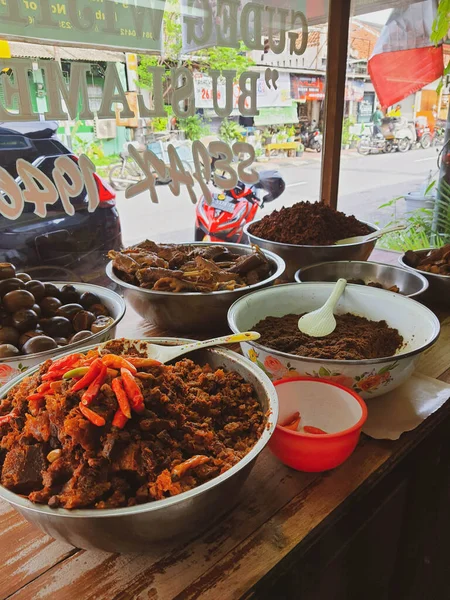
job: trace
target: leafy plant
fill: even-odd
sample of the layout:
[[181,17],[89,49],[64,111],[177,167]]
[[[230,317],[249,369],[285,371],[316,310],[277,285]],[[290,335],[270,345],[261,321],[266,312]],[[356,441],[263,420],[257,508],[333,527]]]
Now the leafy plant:
[[296,133],[296,130],[294,126],[293,125],[287,128],[287,133],[288,137],[294,137]]
[[209,127],[205,124],[200,115],[197,114],[192,116],[181,119],[177,119],[177,122],[181,130],[184,130],[186,138],[192,141],[198,140],[209,133]]
[[350,133],[350,128],[355,124],[355,120],[354,119],[350,117],[346,117],[343,122],[342,137],[342,145],[346,146],[350,144],[352,140],[353,136],[354,135]]
[[403,200],[402,196],[395,198],[379,207],[378,209],[393,208],[392,219],[386,226],[402,223],[406,225],[406,229],[388,234],[382,237],[378,243],[378,247],[401,252],[405,252],[409,250],[418,250],[433,247],[441,247],[444,243],[443,238],[435,233],[433,226],[433,209],[423,208],[419,208],[412,211],[405,217],[397,218],[396,209],[399,200]]
[[224,141],[229,144],[231,144],[236,141],[240,141],[242,138],[243,130],[241,126],[235,121],[231,120],[223,120],[220,127],[219,132],[219,137]]
[[[448,37],[448,33],[450,26],[450,0],[440,0],[438,5],[437,14],[433,24],[431,36],[430,35],[431,40],[436,46],[443,40],[445,41]],[[440,93],[446,78],[450,73],[450,61],[444,69],[443,75],[436,91],[439,96]]]

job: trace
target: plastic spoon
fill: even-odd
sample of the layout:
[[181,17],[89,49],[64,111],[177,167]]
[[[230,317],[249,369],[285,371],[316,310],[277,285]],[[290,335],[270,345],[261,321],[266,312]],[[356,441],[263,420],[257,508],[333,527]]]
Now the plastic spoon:
[[392,232],[401,230],[406,228],[406,224],[398,224],[392,226],[386,227],[380,230],[376,231],[364,236],[358,236],[342,239],[335,242],[335,245],[343,245],[359,243],[367,242],[371,241],[376,240],[386,234]]
[[223,344],[228,344],[242,342],[254,341],[260,338],[260,334],[256,332],[242,332],[244,333],[233,334],[208,340],[191,343],[183,345],[173,346],[165,346],[149,343],[146,349],[147,357],[165,363],[187,353],[201,349]]
[[347,282],[345,279],[339,279],[336,284],[329,298],[322,307],[301,317],[298,322],[298,327],[301,332],[313,337],[324,337],[332,333],[336,327],[336,320],[333,313],[334,309],[346,286]]

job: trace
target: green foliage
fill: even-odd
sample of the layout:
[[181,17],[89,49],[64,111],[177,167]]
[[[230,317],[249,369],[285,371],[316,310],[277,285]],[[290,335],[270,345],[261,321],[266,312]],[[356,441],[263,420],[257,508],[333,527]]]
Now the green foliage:
[[176,120],[179,125],[180,129],[184,131],[186,138],[192,141],[198,140],[209,133],[209,129],[208,125],[204,122],[200,116],[196,114],[196,115]]
[[437,199],[433,215],[433,232],[447,243],[450,241],[450,186],[443,177],[442,177],[439,183]]
[[236,141],[240,141],[242,138],[243,130],[241,126],[235,121],[231,120],[223,120],[220,127],[219,132],[219,137],[224,141],[229,144],[231,144]]
[[288,137],[294,137],[296,133],[296,130],[293,124],[292,126],[288,127],[287,128],[287,133]]
[[239,49],[220,47],[213,47],[198,51],[196,55],[201,57],[202,61],[199,65],[199,70],[203,72],[210,70],[237,70],[237,78],[250,66],[256,63],[245,55],[248,50],[241,41]]
[[403,199],[403,197],[397,197],[379,207],[379,209],[389,208],[393,208],[392,220],[386,226],[402,223],[406,224],[406,229],[388,234],[382,237],[378,243],[378,247],[401,252],[405,252],[409,250],[419,250],[434,247],[441,247],[444,243],[442,236],[435,233],[433,225],[433,209],[423,208],[419,208],[411,212],[405,217],[399,219],[396,215],[396,206],[398,201]]
[[350,133],[350,129],[354,124],[355,126],[355,120],[351,117],[345,117],[343,122],[342,137],[342,145],[349,145],[352,140],[353,136],[354,135]]
[[[442,40],[447,40],[450,26],[450,0],[440,0],[436,17],[433,23],[432,32],[430,37],[432,42],[437,46]],[[450,74],[450,63],[445,67],[444,72],[436,91],[438,95],[440,94],[446,77]]]

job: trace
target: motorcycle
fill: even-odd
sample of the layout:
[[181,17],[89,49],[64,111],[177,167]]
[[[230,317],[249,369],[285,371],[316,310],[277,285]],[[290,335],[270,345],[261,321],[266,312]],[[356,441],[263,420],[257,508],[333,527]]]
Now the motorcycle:
[[274,170],[260,171],[260,178],[258,182],[248,187],[243,183],[239,181],[237,186],[233,189],[216,192],[212,193],[212,201],[209,205],[202,194],[196,206],[195,241],[224,241],[236,243],[247,243],[243,231],[245,225],[253,221],[259,208],[279,197],[285,190],[285,183],[279,172]]
[[375,134],[374,131],[373,126],[371,126],[370,131],[370,135],[363,135],[360,139],[357,148],[358,153],[362,155],[368,155],[373,152],[377,153],[380,152],[387,153],[392,151],[395,149],[393,143],[390,141],[386,140],[384,136],[380,133]]
[[322,145],[323,137],[319,129],[314,120],[310,128],[303,126],[301,130],[300,135],[301,141],[305,148],[309,148],[319,153],[322,149]]

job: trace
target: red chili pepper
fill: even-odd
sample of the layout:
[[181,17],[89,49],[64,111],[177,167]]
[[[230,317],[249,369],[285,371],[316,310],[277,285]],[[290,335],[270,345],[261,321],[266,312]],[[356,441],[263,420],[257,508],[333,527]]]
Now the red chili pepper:
[[27,397],[28,402],[35,402],[39,400],[44,399],[47,394],[47,392],[43,392],[39,393],[36,393],[32,394]]
[[325,434],[328,433],[319,428],[307,425],[303,428],[306,433],[313,434]]
[[116,411],[116,412],[113,418],[112,425],[120,429],[123,429],[126,424],[128,420],[128,417],[122,412],[120,408]]
[[62,358],[53,362],[48,371],[48,372],[64,370],[67,370],[68,367],[71,367],[83,357],[83,355],[78,353],[79,354],[73,354]]
[[45,392],[49,390],[51,386],[51,382],[46,382],[42,384],[37,388],[36,392],[39,393]]
[[84,405],[80,402],[79,405],[80,410],[83,415],[84,416],[91,422],[95,425],[100,427],[105,425],[105,419],[101,416]]
[[128,369],[122,367],[121,372],[122,380],[125,391],[132,409],[138,413],[142,413],[145,408],[143,395],[135,379]]
[[279,424],[283,427],[291,430],[296,431],[301,420],[300,414],[301,413],[297,412],[287,420],[284,424]]
[[60,370],[50,371],[50,370],[42,376],[42,380],[45,381],[53,381],[62,379],[66,371],[66,369],[62,369],[64,370]]
[[122,357],[114,354],[108,354],[102,357],[102,363],[108,367],[118,369],[125,368],[129,370],[133,374],[137,372],[136,367],[129,362],[129,361]]
[[158,366],[162,364],[161,362],[154,359],[149,358],[131,357],[128,356],[126,360],[134,366],[138,368],[138,369],[147,368],[155,366]]
[[82,394],[81,403],[86,406],[91,403],[97,396],[102,386],[105,381],[107,374],[107,367],[104,365],[102,365],[99,373],[89,386],[87,390]]
[[71,391],[74,392],[78,391],[84,388],[89,386],[96,378],[99,374],[103,366],[101,360],[97,357],[90,366],[89,371],[78,381],[72,386]]
[[131,418],[131,413],[129,401],[121,380],[117,378],[113,380],[111,385],[117,399],[120,408],[122,412],[128,419]]

